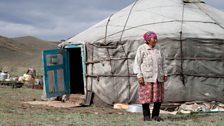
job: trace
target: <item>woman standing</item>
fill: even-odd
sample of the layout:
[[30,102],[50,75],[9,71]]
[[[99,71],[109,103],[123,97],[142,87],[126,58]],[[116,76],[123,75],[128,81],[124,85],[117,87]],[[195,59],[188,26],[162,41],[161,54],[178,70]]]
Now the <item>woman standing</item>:
[[[139,101],[142,105],[143,111],[144,121],[149,121],[152,119],[158,121],[162,121],[163,119],[159,117],[161,103],[163,102],[164,98],[164,83],[167,79],[167,74],[165,66],[164,57],[161,51],[156,45],[157,41],[157,37],[156,33],[149,31],[144,34],[144,36],[145,44],[142,45],[138,47],[137,52],[135,57],[134,66],[133,70],[137,75],[139,86],[138,91],[139,97]],[[149,105],[150,103],[154,103],[154,105],[152,113],[152,118],[150,118],[150,112]]]

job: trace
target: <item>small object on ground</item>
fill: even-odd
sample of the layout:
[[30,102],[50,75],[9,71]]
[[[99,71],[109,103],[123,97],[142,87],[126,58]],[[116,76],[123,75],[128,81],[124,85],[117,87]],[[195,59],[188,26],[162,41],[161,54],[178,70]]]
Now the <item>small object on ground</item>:
[[11,81],[11,79],[5,79],[5,81]]
[[122,103],[115,103],[113,107],[115,109],[126,109],[124,110],[128,109],[128,104]]
[[69,95],[68,94],[64,94],[62,97],[62,102],[65,102],[69,100]]
[[140,104],[131,104],[133,105],[128,105],[128,107],[127,111],[130,112],[142,112],[143,110],[142,109],[142,105]]

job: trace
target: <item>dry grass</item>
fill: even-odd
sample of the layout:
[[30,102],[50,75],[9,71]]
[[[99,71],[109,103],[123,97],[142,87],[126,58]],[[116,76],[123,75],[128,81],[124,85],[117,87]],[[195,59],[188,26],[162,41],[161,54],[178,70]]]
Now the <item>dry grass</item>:
[[22,88],[14,89],[10,87],[0,87],[0,126],[15,126],[13,125],[20,126],[105,126],[142,126],[146,125],[159,126],[218,126],[222,126],[224,123],[223,119],[224,113],[203,114],[187,115],[160,115],[166,120],[163,122],[157,122],[153,121],[149,122],[142,122],[142,113],[129,113],[123,110],[115,110],[111,108],[107,108],[97,107],[93,105],[89,107],[81,107],[65,109],[60,109],[51,107],[39,106],[35,106],[22,103],[26,101],[39,100],[42,94],[42,90],[38,90],[27,88]]

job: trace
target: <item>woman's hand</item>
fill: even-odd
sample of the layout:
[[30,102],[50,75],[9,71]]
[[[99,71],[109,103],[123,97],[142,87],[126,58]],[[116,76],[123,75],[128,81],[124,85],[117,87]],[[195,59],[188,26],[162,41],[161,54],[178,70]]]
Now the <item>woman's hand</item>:
[[168,76],[164,76],[163,78],[165,83],[168,79]]
[[140,78],[138,78],[138,83],[141,85],[145,85],[144,78],[142,77]]

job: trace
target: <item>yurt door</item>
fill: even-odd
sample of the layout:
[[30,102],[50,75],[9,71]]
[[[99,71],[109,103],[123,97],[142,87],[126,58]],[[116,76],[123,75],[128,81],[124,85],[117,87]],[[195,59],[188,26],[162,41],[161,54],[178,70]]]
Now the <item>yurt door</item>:
[[44,83],[46,96],[49,97],[47,98],[52,97],[61,96],[66,93],[70,93],[70,91],[69,82],[65,82],[67,81],[69,76],[66,76],[67,72],[66,74],[67,65],[66,65],[68,61],[67,62],[68,53],[66,49],[55,49],[53,50],[47,50],[43,51],[43,55],[42,60],[43,58],[44,72]]
[[70,79],[69,78],[70,88],[70,93],[73,94],[82,94],[86,93],[84,91],[85,71],[84,50],[83,45],[68,45],[70,46],[65,46],[65,48],[68,52],[69,56],[68,55],[69,63],[68,62],[69,69],[68,67],[69,71]]

